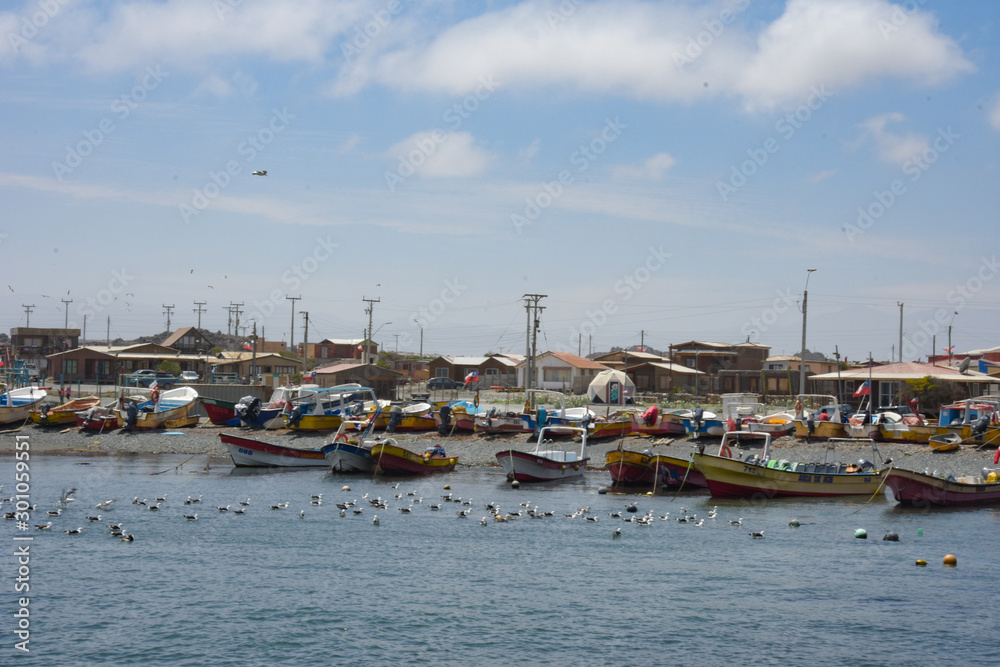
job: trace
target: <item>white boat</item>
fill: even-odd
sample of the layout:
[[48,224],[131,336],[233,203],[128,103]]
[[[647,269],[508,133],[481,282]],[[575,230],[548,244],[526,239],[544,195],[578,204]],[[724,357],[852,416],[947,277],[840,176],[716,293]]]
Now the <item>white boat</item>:
[[560,392],[552,390],[538,389],[527,389],[524,394],[552,394],[559,397],[560,405],[559,409],[537,407],[534,414],[527,412],[521,416],[526,431],[537,431],[538,427],[546,426],[553,427],[549,435],[566,435],[575,432],[576,428],[588,426],[596,417],[594,412],[585,407],[567,408],[565,404],[565,396]]
[[763,416],[764,405],[760,403],[759,394],[749,393],[733,393],[721,395],[722,407],[721,419],[725,422],[727,431],[741,431],[753,433],[762,439],[765,432],[775,438],[790,433],[794,428],[794,415],[787,412],[781,412]]
[[39,406],[42,400],[47,396],[47,392],[39,388],[27,386],[16,389],[7,390],[0,394],[0,424],[5,424],[28,420],[30,411]]
[[[539,431],[534,450],[530,452],[522,452],[511,448],[497,452],[496,457],[506,473],[507,479],[520,482],[543,482],[583,477],[589,459],[586,451],[588,427],[582,426],[561,426],[543,426]],[[550,439],[552,435],[563,435],[569,433],[582,437],[578,452],[573,445],[573,450],[557,446]]]
[[374,406],[374,410],[369,417],[362,419],[347,419],[342,422],[331,442],[322,448],[326,462],[329,464],[331,472],[374,472],[377,465],[372,455],[372,447],[377,444],[396,445],[396,441],[391,438],[373,438],[373,432],[383,406],[372,390],[368,389],[371,394],[371,402]]
[[[179,420],[188,417],[198,398],[198,392],[189,386],[183,386],[160,393],[156,390],[151,391],[149,395],[139,394],[125,397],[115,409],[118,425],[128,429],[132,428],[142,430],[154,429],[163,427],[165,422]],[[129,413],[134,409],[134,415]]]

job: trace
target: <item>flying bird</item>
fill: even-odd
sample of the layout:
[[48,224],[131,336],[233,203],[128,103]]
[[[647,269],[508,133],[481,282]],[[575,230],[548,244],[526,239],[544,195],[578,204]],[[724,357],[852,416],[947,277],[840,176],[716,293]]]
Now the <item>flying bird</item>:
[[267,170],[257,170],[252,172],[252,175],[263,176],[267,176]]

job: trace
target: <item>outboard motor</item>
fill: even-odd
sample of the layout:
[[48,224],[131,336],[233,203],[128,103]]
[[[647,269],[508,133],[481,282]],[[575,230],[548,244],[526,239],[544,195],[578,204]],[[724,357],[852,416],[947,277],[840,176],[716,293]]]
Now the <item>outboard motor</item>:
[[291,413],[287,424],[291,427],[297,427],[299,424],[303,415],[303,406],[297,404],[293,409]]
[[235,413],[242,423],[254,424],[258,421],[260,414],[261,403],[260,399],[252,396],[245,396],[240,399],[234,407]]
[[815,429],[815,420],[814,413],[810,413],[808,417],[806,422],[807,428],[807,435],[806,442],[811,442],[810,438],[814,435]]
[[989,415],[984,414],[979,417],[972,430],[973,437],[978,437],[983,435],[986,431],[989,425]]
[[698,407],[693,411],[692,418],[693,422],[695,426],[695,433],[700,432],[701,427],[703,418],[704,412],[703,408]]
[[439,409],[440,423],[438,430],[439,434],[443,436],[447,436],[451,429],[452,410],[448,405],[444,405]]
[[40,408],[41,416],[43,419],[47,419],[49,410],[52,406],[48,403],[43,403]]
[[137,403],[134,401],[129,401],[125,408],[126,417],[124,430],[131,431],[136,424],[139,410]]
[[390,433],[395,433],[396,428],[403,418],[402,408],[398,405],[393,405],[390,409],[389,419],[385,430]]
[[94,417],[96,413],[97,409],[96,407],[90,407],[85,411],[84,418],[84,425],[88,425],[94,421]]

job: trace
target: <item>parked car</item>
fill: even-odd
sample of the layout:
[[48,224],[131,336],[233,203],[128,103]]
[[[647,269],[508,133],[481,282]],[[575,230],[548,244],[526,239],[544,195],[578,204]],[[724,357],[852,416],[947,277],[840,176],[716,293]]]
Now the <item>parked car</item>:
[[24,364],[24,368],[28,373],[29,379],[34,379],[39,377],[39,371],[36,364],[28,362]]
[[164,371],[157,371],[149,369],[142,369],[128,376],[137,386],[144,387],[149,387],[155,380],[158,384],[158,387],[166,389],[175,384],[178,380],[171,374]]
[[180,382],[197,382],[201,379],[197,372],[193,371],[182,371],[178,378]]
[[435,377],[427,380],[427,389],[458,389],[465,386],[462,382],[446,377]]

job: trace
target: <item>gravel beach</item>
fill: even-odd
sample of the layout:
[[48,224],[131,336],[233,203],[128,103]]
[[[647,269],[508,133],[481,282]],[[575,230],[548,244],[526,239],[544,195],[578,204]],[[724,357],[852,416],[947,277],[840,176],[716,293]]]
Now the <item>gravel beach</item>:
[[[0,451],[13,452],[16,435],[29,435],[31,454],[82,454],[106,455],[144,453],[206,455],[212,463],[231,464],[228,454],[218,437],[221,432],[238,430],[205,422],[196,427],[174,430],[127,433],[117,430],[99,434],[82,431],[75,427],[62,430],[28,425],[0,433]],[[993,467],[993,447],[979,451],[972,444],[948,453],[935,452],[926,444],[877,443],[882,460],[891,458],[894,465],[909,469],[959,475],[977,473],[984,467]],[[528,435],[494,436],[467,434],[443,437],[433,432],[399,433],[393,436],[400,445],[422,450],[428,441],[442,441],[449,455],[457,456],[461,467],[498,467],[495,454],[504,448],[531,449]],[[686,438],[657,438],[630,436],[624,439],[623,448],[639,451],[649,449],[655,453],[687,458],[699,441]],[[820,462],[825,460],[826,446],[823,442],[809,444],[788,435],[772,442],[772,457],[804,462]],[[330,433],[298,433],[283,429],[270,431],[248,430],[239,431],[243,436],[304,448],[318,447],[328,441]],[[869,444],[837,442],[836,449],[843,463],[863,458],[879,463]],[[619,438],[594,441],[588,448],[591,469],[603,469],[606,452],[619,446]],[[703,438],[708,453],[717,448],[718,438]],[[745,447],[759,453],[760,445]]]

